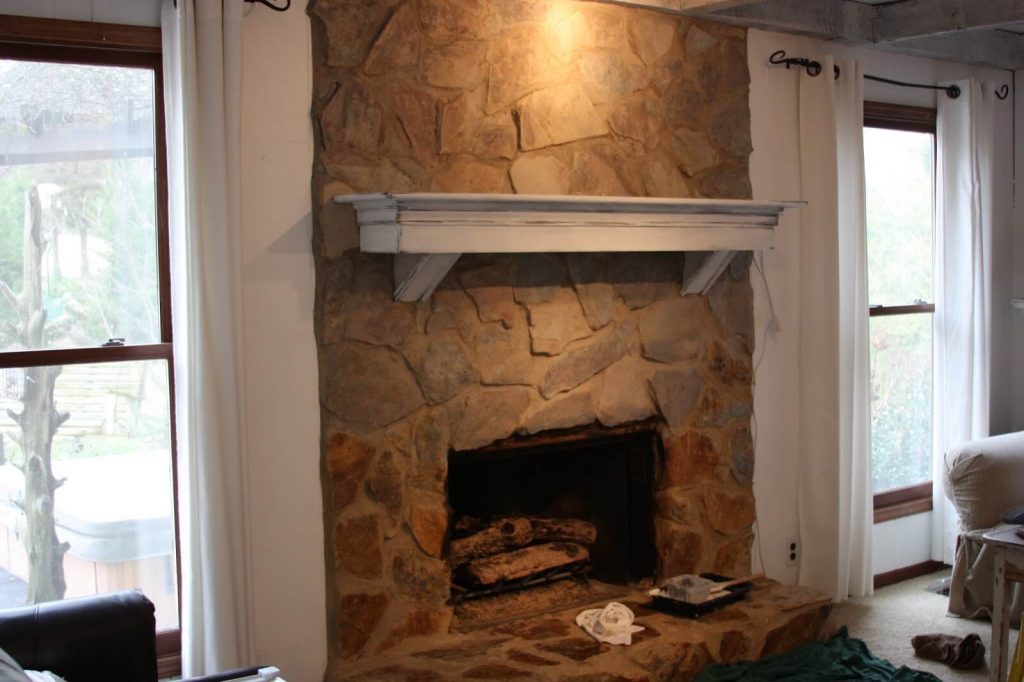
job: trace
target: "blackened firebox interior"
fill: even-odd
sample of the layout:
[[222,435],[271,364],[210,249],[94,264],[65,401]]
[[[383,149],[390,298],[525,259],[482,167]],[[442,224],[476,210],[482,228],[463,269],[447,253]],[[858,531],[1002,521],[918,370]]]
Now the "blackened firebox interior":
[[536,443],[516,442],[504,447],[473,451],[451,452],[449,458],[448,496],[456,521],[463,516],[486,520],[515,516],[572,518],[588,521],[598,529],[596,541],[590,549],[591,567],[590,577],[605,582],[626,585],[656,576],[656,558],[653,521],[653,495],[655,464],[661,455],[661,439],[653,430],[601,434],[581,439],[579,434],[566,435],[565,439],[546,437]]

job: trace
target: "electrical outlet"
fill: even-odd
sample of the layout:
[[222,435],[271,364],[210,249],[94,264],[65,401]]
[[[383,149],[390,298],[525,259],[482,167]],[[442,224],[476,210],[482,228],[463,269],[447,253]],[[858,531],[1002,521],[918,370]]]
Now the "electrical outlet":
[[800,547],[798,538],[793,537],[786,540],[786,565],[791,566],[796,565],[799,559],[799,551]]

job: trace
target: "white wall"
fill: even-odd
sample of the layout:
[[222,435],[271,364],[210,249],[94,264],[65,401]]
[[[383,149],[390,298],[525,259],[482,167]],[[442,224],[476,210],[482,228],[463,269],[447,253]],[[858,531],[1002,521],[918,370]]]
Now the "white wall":
[[[309,22],[301,0],[284,14],[247,4],[243,24],[242,189],[245,380],[247,408],[247,439],[255,651],[255,661],[279,666],[287,679],[302,682],[321,679],[326,665],[326,629],[324,547],[320,478],[318,381],[313,323],[314,274],[311,247],[311,173],[313,137],[308,113],[313,89]],[[0,0],[0,14],[73,20],[159,26],[159,0]]]
[[150,26],[160,26],[160,0],[0,0],[0,14],[55,19]]
[[243,268],[248,456],[256,661],[280,666],[286,679],[298,682],[321,679],[326,665],[326,619],[323,514],[321,499],[317,356],[313,330],[314,274],[311,241],[311,177],[313,142],[309,113],[312,94],[312,65],[309,22],[302,2],[293,2],[291,9],[279,14],[264,7],[248,5],[243,25],[242,177]]
[[874,525],[873,542],[876,548],[884,548],[886,551],[876,551],[873,555],[873,573],[876,575],[929,560],[931,547],[931,513],[924,513]]
[[[752,276],[755,293],[755,321],[758,344],[755,359],[763,354],[756,377],[755,410],[758,435],[754,485],[757,502],[759,543],[768,575],[787,582],[797,582],[797,567],[785,565],[785,548],[789,539],[799,535],[797,499],[799,409],[798,405],[799,311],[799,212],[787,212],[777,232],[776,248],[764,256],[765,269],[781,331],[764,333],[770,317],[764,289],[755,272]],[[753,152],[750,161],[754,198],[787,200],[800,198],[799,172],[797,72],[767,63],[770,54],[782,48],[791,56],[818,56],[829,53],[843,59],[856,58],[863,64],[865,73],[927,84],[973,76],[1002,83],[1011,83],[1011,73],[816,41],[812,39],[751,30],[747,41],[751,82],[751,105]],[[1013,221],[1006,215],[995,233],[994,273],[993,368],[1005,368],[1019,361],[1010,342],[1012,318],[1007,301],[1013,276],[1012,241]],[[903,535],[927,523],[927,514],[875,528],[875,567],[887,570],[928,560],[928,547],[913,543],[899,548],[892,546]],[[935,106],[935,92],[897,87],[865,81],[866,99],[922,106]],[[1010,430],[1014,386],[1009,371],[993,371],[993,430]],[[1009,132],[1012,103],[1007,99],[998,111],[1005,119],[1000,130]],[[1006,199],[1010,191],[1009,162],[1006,157],[1001,191]],[[1018,393],[1017,412],[1023,409]]]

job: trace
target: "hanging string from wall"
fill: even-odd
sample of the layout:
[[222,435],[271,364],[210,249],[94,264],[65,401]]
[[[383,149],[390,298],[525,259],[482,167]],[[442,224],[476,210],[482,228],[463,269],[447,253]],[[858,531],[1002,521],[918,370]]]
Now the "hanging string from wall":
[[[819,61],[803,57],[787,57],[785,50],[777,50],[769,58],[769,63],[776,65],[785,65],[787,69],[794,67],[805,69],[807,74],[812,77],[819,76],[824,66]],[[914,83],[866,74],[862,77],[868,80],[904,87],[944,91],[949,98],[956,99],[961,95],[961,89],[955,85],[944,86],[938,85]],[[1009,88],[1007,84],[1003,84],[995,92],[996,97],[1001,100],[1005,100],[1009,94]],[[837,65],[833,65],[835,80],[841,76],[841,68]]]

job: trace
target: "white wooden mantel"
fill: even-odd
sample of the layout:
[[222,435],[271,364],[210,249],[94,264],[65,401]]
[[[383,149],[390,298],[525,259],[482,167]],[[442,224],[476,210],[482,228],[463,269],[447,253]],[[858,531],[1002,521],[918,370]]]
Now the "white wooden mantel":
[[713,251],[683,285],[681,294],[705,293],[739,251],[771,249],[774,231],[783,209],[803,206],[806,202],[763,202],[744,200],[640,198],[611,197],[420,193],[406,194],[379,193],[335,196],[336,203],[353,205],[359,231],[360,248],[363,252],[395,254],[395,300],[426,301],[462,253],[641,252]]

